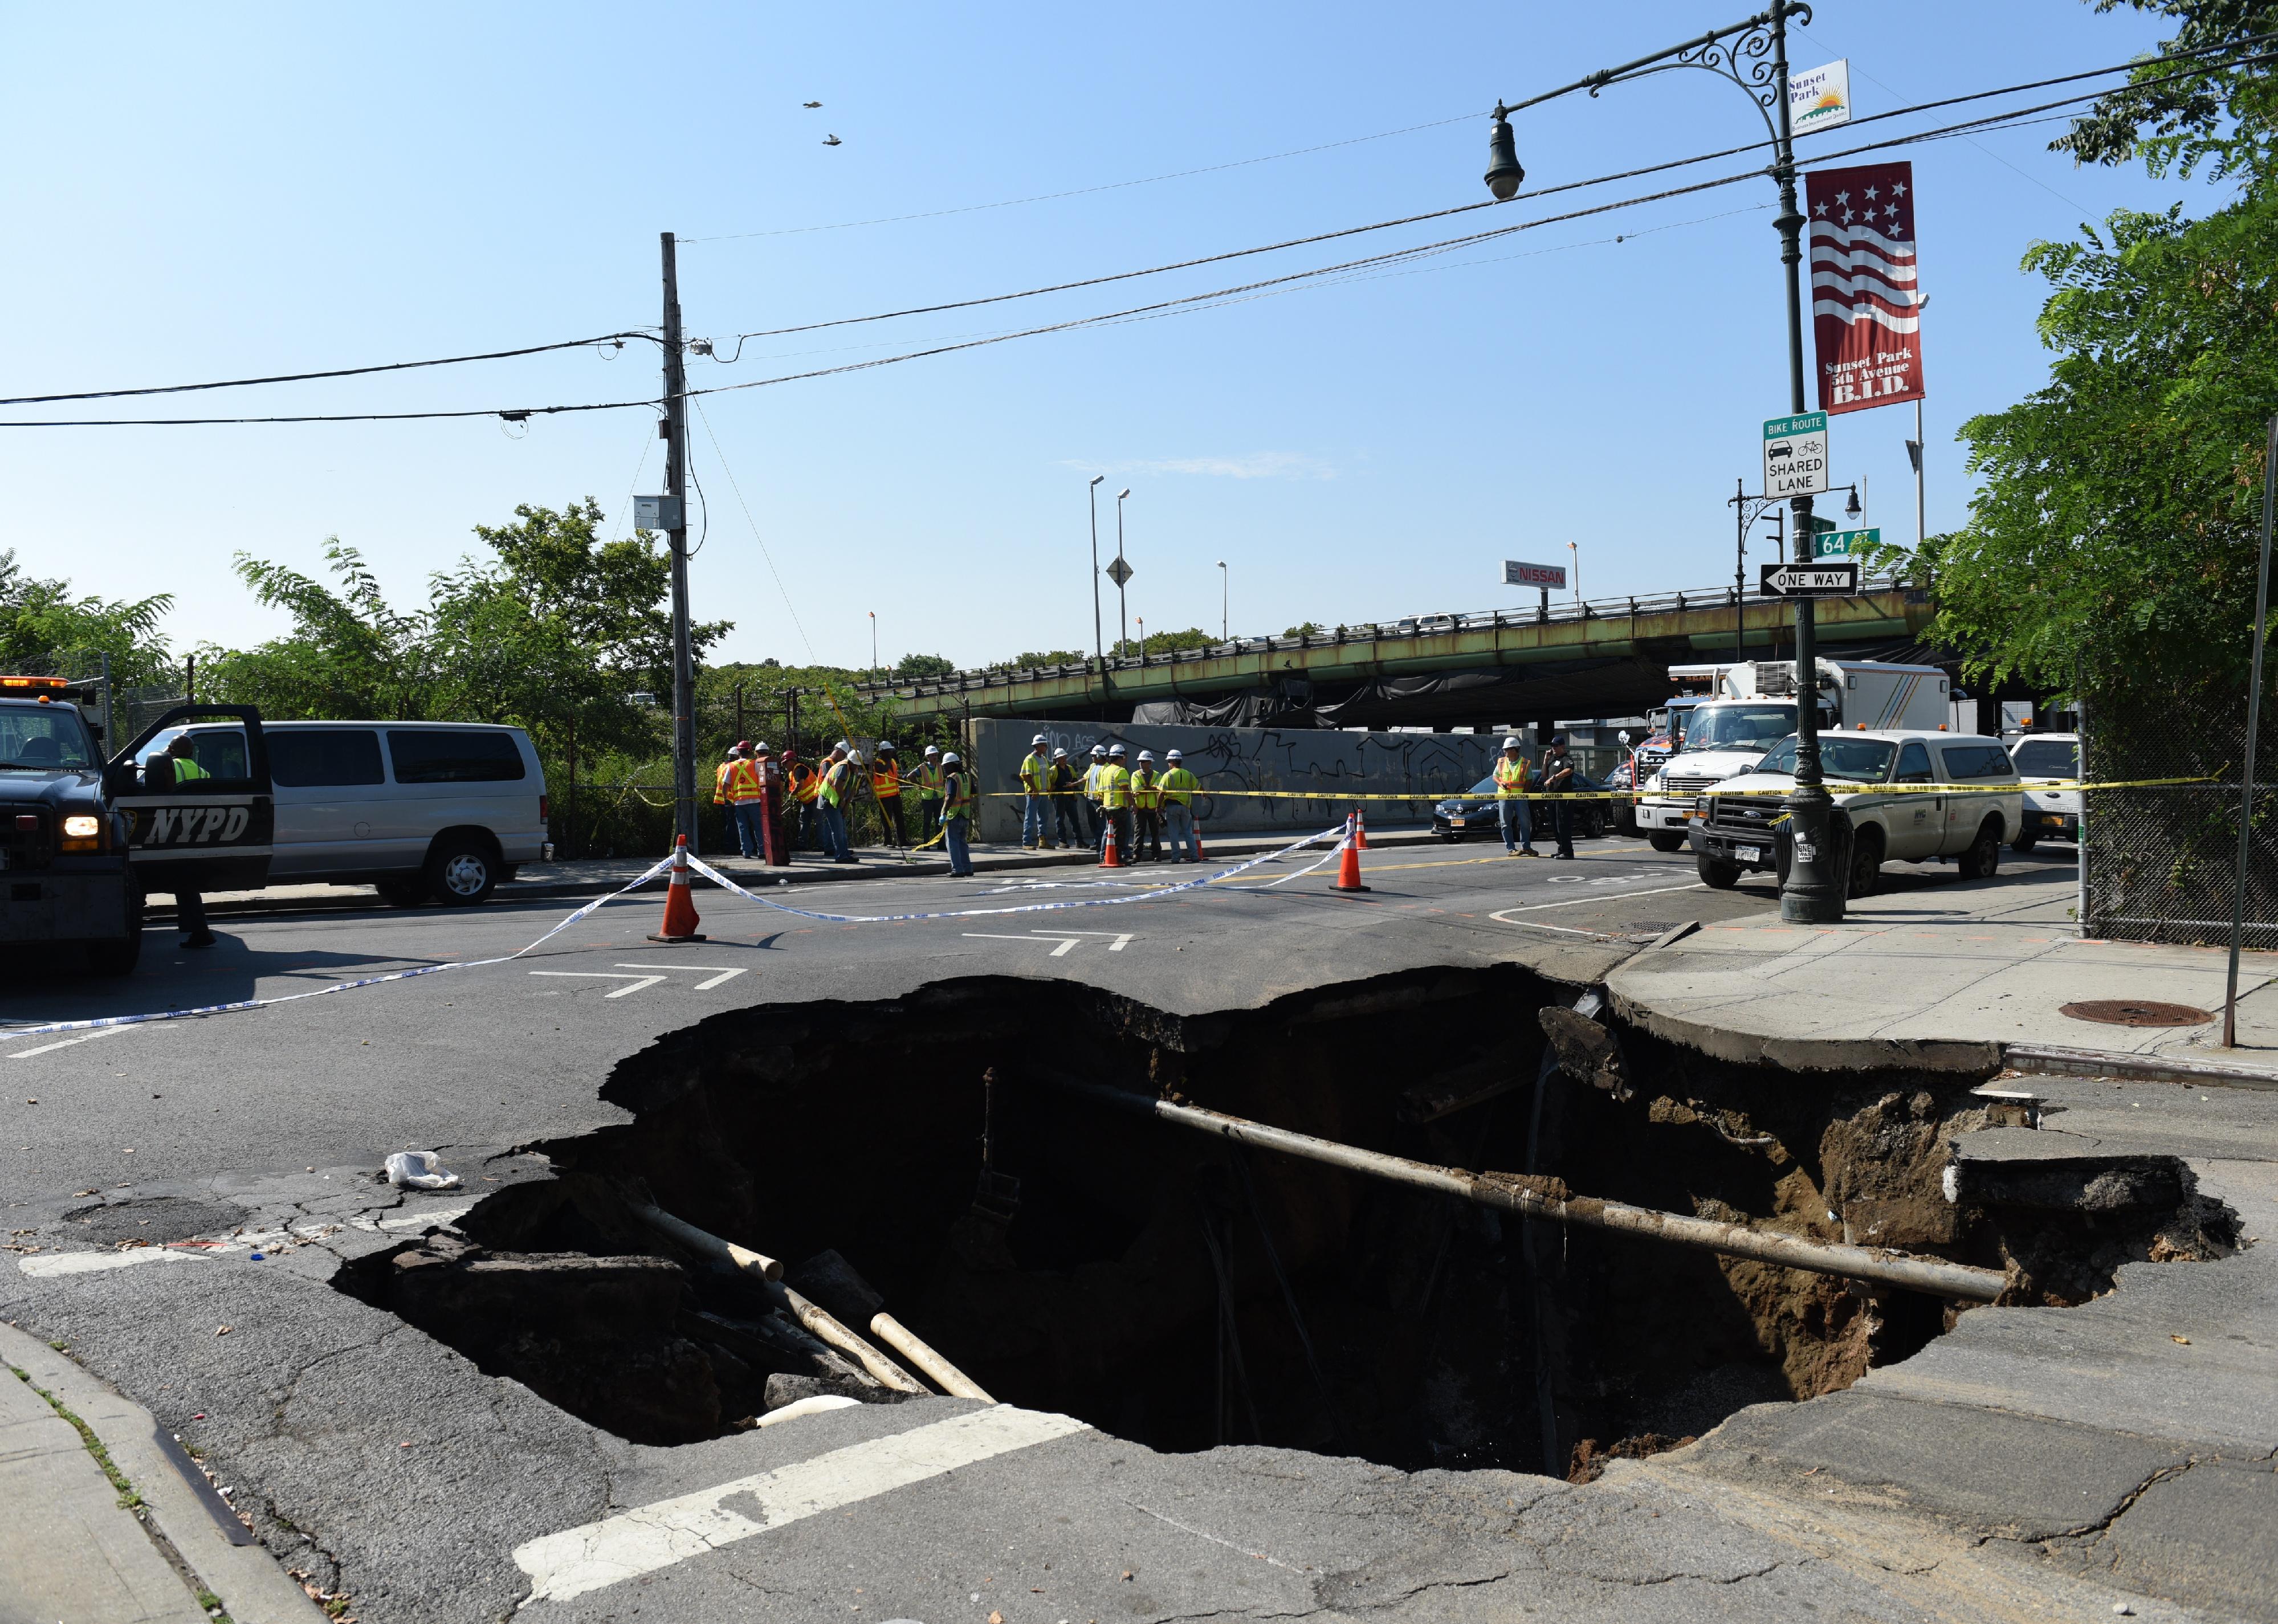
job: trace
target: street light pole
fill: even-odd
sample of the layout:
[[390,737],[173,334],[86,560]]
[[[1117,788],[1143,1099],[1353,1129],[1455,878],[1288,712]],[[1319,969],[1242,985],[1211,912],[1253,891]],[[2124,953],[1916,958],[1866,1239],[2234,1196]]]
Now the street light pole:
[[[1803,0],[1771,0],[1768,10],[1747,19],[1515,103],[1495,105],[1485,182],[1498,202],[1516,197],[1525,179],[1509,117],[1513,112],[1579,91],[1594,95],[1614,83],[1678,67],[1699,68],[1728,79],[1745,92],[1764,118],[1775,153],[1771,172],[1778,187],[1779,213],[1775,220],[1785,277],[1791,412],[1806,411],[1800,238],[1805,221],[1797,206],[1796,175],[1788,90],[1787,28],[1790,17],[1807,26],[1813,16]],[[1843,876],[1828,872],[1832,803],[1823,785],[1819,750],[1815,605],[1808,597],[1796,599],[1798,750],[1794,791],[1787,802],[1793,853],[1781,892],[1781,918],[1792,923],[1834,922],[1843,918]],[[1793,499],[1795,560],[1808,563],[1813,542],[1812,500],[1808,495]]]
[[[1118,493],[1116,512],[1117,528],[1117,563],[1124,563],[1124,540],[1123,504],[1132,492],[1128,487]],[[1120,645],[1128,644],[1129,625],[1125,581],[1118,580],[1120,629]]]
[[1227,561],[1219,560],[1216,566],[1221,570],[1222,583],[1222,615],[1221,643],[1230,641],[1230,589]]
[[1093,477],[1089,482],[1088,495],[1089,499],[1092,564],[1092,582],[1095,613],[1095,651],[1105,672],[1104,639],[1099,585],[1100,568],[1097,556],[1098,544],[1097,520],[1097,488],[1105,479],[1104,474]]
[[670,564],[673,682],[673,764],[676,834],[685,837],[692,853],[698,848],[694,730],[694,681],[690,616],[687,541],[684,508],[686,410],[681,316],[677,290],[676,239],[672,232],[661,233],[666,460],[665,492],[671,499],[673,523],[668,530]]
[[877,618],[875,611],[870,611],[868,614],[873,644],[873,662],[872,670],[874,674],[881,669],[879,652]]
[[1578,613],[1581,610],[1583,600],[1579,583],[1579,550],[1577,543],[1570,540],[1567,545],[1570,550],[1571,575]]

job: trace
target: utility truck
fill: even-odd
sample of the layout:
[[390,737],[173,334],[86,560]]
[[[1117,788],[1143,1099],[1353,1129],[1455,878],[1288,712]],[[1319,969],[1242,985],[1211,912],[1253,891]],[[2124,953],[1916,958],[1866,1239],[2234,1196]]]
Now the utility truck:
[[[1701,793],[1724,780],[1754,770],[1765,754],[1799,728],[1796,661],[1747,661],[1714,667],[1670,667],[1671,682],[1681,687],[1708,674],[1714,693],[1693,708],[1680,747],[1642,786],[1636,812],[1639,827],[1657,851],[1682,850]],[[1945,731],[1949,705],[1948,677],[1937,667],[1821,659],[1816,661],[1816,696],[1822,731],[1899,728]]]

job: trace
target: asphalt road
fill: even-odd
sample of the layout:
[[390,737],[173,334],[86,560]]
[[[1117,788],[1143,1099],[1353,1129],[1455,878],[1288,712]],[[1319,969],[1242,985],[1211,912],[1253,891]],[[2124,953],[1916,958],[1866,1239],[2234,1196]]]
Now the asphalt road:
[[[1585,843],[1576,861],[1507,859],[1491,846],[1385,849],[1365,862],[1365,896],[1341,896],[1293,862],[1152,901],[884,924],[830,923],[704,892],[705,943],[654,947],[654,898],[608,907],[523,957],[249,1011],[0,1042],[8,1131],[0,1141],[0,1205],[15,1253],[0,1269],[0,1316],[63,1345],[196,1447],[261,1518],[270,1544],[366,1620],[866,1620],[989,1624],[1216,1616],[1501,1620],[1524,1613],[1642,1620],[1816,1616],[1870,1620],[2110,1615],[2109,1585],[1903,1518],[1883,1496],[1797,1513],[1793,1491],[1748,1476],[1777,1441],[1713,1474],[1623,1465],[1587,1490],[1502,1472],[1402,1474],[1363,1462],[1255,1448],[1165,1457],[1059,1418],[946,1399],[835,1411],[675,1450],[637,1446],[597,1430],[329,1285],[339,1262],[391,1244],[544,1167],[510,1147],[620,1119],[595,1094],[615,1061],[714,1012],[758,1002],[882,998],[964,973],[1079,978],[1181,1011],[1257,1006],[1283,993],[1419,965],[1519,961],[1579,984],[1674,923],[1732,921],[1775,905],[1768,880],[1718,894],[1698,886],[1688,858],[1612,841]],[[19,979],[0,1010],[22,1024],[304,992],[355,976],[514,952],[566,911],[537,906],[462,913],[380,911],[231,921],[223,948],[190,955],[154,936],[145,970],[125,985]],[[836,913],[933,912],[1105,900],[1192,876],[1153,868],[1120,880],[1062,870],[1024,882],[876,880],[806,890],[795,902]],[[2014,1452],[1978,1462],[1946,1445],[1925,1450],[1923,1476],[1999,1496],[2010,1475],[2042,1468],[2075,1495],[2056,1444],[2023,1435]],[[402,1147],[442,1147],[470,1188],[423,1196],[374,1181],[380,1155]],[[197,1250],[115,1247],[188,1229],[213,1243]]]

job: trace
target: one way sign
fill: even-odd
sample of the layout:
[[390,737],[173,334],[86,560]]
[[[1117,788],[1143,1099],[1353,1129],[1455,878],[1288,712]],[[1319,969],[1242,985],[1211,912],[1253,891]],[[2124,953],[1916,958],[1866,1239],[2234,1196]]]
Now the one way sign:
[[1785,598],[1856,596],[1859,585],[1859,565],[1854,561],[1839,562],[1822,561],[1809,564],[1790,563],[1761,566],[1760,593],[1766,597]]

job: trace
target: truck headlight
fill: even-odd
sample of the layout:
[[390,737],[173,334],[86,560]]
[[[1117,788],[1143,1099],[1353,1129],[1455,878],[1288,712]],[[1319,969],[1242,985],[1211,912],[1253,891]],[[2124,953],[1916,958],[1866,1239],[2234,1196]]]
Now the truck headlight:
[[62,831],[65,837],[79,839],[93,838],[100,834],[100,819],[90,815],[73,815],[63,819]]

